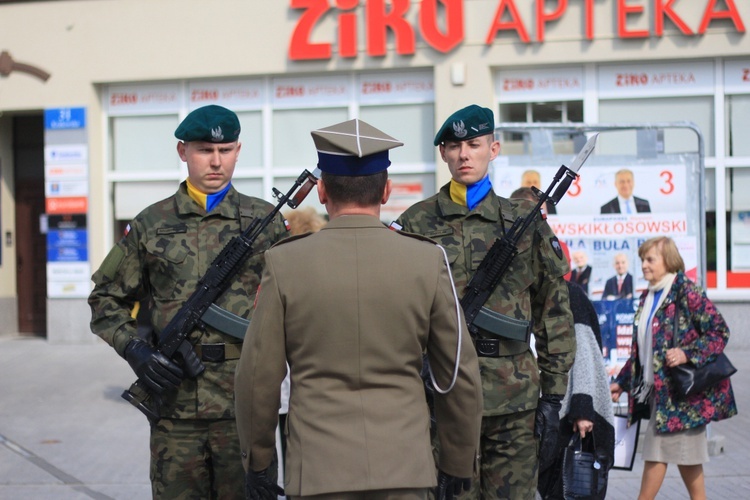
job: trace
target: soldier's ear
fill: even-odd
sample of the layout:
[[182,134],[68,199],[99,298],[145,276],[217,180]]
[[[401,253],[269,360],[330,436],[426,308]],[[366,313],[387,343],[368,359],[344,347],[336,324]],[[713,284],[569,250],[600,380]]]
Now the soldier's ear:
[[385,205],[390,197],[392,190],[392,180],[388,179],[386,183],[381,201],[381,205]]
[[318,193],[319,202],[323,205],[324,205],[328,202],[328,198],[327,193],[325,189],[324,183],[322,179],[319,179],[316,184]]

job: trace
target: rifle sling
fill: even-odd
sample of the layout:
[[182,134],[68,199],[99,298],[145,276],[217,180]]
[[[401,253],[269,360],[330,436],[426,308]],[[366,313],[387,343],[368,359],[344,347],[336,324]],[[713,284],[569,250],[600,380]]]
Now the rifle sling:
[[502,339],[522,342],[528,345],[530,337],[531,327],[531,323],[526,320],[519,320],[493,311],[483,306],[480,310],[473,322],[474,325],[489,333]]
[[202,316],[201,319],[204,323],[222,332],[238,339],[243,340],[246,332],[249,325],[250,321],[223,309],[215,304],[213,302]]

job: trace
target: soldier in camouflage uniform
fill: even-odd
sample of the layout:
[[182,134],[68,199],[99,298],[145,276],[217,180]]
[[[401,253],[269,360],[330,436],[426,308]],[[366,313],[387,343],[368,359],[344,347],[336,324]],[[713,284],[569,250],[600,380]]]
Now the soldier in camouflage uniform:
[[[167,358],[155,349],[160,333],[196,288],[198,281],[228,241],[258,217],[265,217],[274,207],[265,201],[241,195],[230,183],[241,146],[238,140],[240,126],[236,113],[213,104],[191,112],[176,130],[178,154],[188,167],[188,176],[174,195],[145,209],[131,222],[125,235],[112,249],[92,279],[96,285],[89,298],[92,313],[91,329],[129,362],[138,377],[153,393],[161,395],[160,419],[151,422],[151,479],[154,498],[243,499],[244,477],[234,413],[234,374],[243,340],[209,326],[189,333],[188,337],[206,370],[194,379],[185,376],[180,363]],[[264,263],[263,252],[286,235],[284,222],[280,216],[272,222],[255,242],[253,253],[228,289],[217,300],[216,305],[237,316],[249,319]],[[150,318],[154,331],[151,339],[140,339],[137,334],[137,324],[131,313],[135,303],[144,296],[150,297]]]
[[[525,232],[518,245],[518,253],[508,271],[485,305],[490,310],[518,320],[529,321],[536,337],[537,361],[526,342],[509,339],[482,329],[477,343],[484,401],[478,477],[472,482],[472,490],[460,498],[493,499],[533,499],[536,489],[539,447],[554,446],[558,426],[555,418],[567,385],[567,374],[574,359],[575,341],[567,288],[563,276],[569,269],[557,240],[545,220],[538,219]],[[449,257],[456,286],[461,294],[494,241],[502,236],[516,219],[528,215],[535,204],[526,200],[500,198],[493,192],[488,174],[489,163],[499,154],[499,143],[494,140],[494,118],[491,110],[473,105],[458,111],[449,117],[436,136],[434,142],[452,174],[452,180],[435,195],[412,206],[399,217],[394,227],[430,237],[444,247]]]

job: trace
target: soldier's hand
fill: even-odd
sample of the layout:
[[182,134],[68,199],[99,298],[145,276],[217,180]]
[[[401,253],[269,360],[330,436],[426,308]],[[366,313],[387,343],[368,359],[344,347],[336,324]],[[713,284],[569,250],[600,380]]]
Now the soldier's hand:
[[558,439],[560,431],[559,414],[561,407],[562,396],[558,395],[542,395],[538,402],[535,418],[535,435],[539,440],[539,472],[547,469],[554,461],[557,456]]
[[471,487],[471,478],[459,478],[448,474],[439,469],[438,476],[438,482],[435,494],[436,500],[452,500],[454,496],[458,496],[463,491],[468,491]]
[[250,500],[276,500],[278,496],[285,496],[284,490],[271,480],[268,475],[268,468],[258,472],[250,470],[246,472],[245,481],[245,497]]
[[125,350],[125,358],[140,380],[146,384],[150,389],[160,395],[169,389],[177,389],[184,377],[182,369],[175,363],[141,339],[133,339],[128,344]]

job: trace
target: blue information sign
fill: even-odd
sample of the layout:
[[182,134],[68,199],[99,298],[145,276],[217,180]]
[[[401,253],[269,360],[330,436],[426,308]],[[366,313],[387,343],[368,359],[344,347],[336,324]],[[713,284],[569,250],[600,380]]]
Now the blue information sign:
[[88,260],[87,243],[87,229],[70,229],[58,230],[50,229],[47,234],[47,258],[48,262],[84,262]]
[[85,107],[75,107],[73,108],[56,108],[46,109],[44,113],[45,119],[45,130],[51,130],[78,129],[85,128]]

